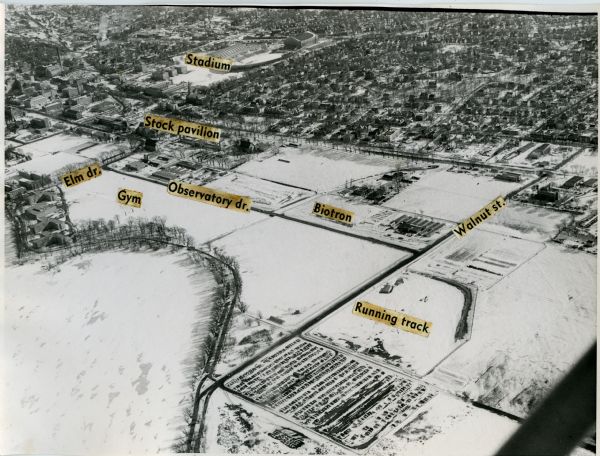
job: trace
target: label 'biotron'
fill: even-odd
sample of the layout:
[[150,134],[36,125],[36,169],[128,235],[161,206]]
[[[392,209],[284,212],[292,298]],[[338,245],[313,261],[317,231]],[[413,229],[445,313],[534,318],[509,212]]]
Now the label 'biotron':
[[345,210],[329,205],[317,202],[315,202],[312,213],[315,215],[325,217],[337,222],[339,222],[348,225],[352,225],[354,217],[354,212],[349,211]]

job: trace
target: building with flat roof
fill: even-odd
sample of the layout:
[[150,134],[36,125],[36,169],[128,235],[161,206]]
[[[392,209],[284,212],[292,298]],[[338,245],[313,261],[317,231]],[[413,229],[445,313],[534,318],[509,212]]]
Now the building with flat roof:
[[284,40],[284,45],[286,49],[297,49],[308,46],[317,42],[318,37],[315,33],[308,31],[289,37]]
[[512,172],[506,172],[500,173],[495,176],[495,179],[510,182],[520,182],[521,178],[520,174]]
[[25,106],[34,109],[38,109],[44,106],[48,101],[46,97],[39,95],[41,96],[35,96],[30,98],[25,101]]
[[564,188],[572,188],[583,180],[583,177],[579,176],[573,176],[565,182],[562,186]]

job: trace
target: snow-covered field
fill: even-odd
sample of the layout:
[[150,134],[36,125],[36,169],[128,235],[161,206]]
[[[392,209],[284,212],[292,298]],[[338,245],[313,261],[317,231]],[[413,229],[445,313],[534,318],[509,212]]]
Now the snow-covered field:
[[495,149],[499,147],[499,143],[486,142],[482,143],[461,144],[460,146],[453,149],[447,149],[441,145],[434,151],[434,155],[439,157],[459,159],[468,160],[473,159],[478,161],[482,160],[487,156]]
[[219,376],[228,372],[250,358],[273,344],[285,334],[279,326],[263,321],[241,312],[236,309],[229,329],[228,336],[215,370],[215,375]]
[[188,73],[184,74],[179,74],[171,78],[173,84],[178,84],[182,82],[188,83],[189,81],[194,86],[208,86],[229,79],[240,78],[244,73],[227,73],[213,72],[207,69],[188,65]]
[[483,229],[507,234],[524,239],[539,241],[544,241],[552,238],[558,231],[558,225],[562,222],[568,221],[572,216],[568,213],[556,211],[542,207],[525,205],[516,201],[510,201],[508,205],[487,221]]
[[450,52],[451,53],[461,52],[463,51],[465,47],[463,45],[451,44],[443,47],[440,51],[442,53]]
[[[207,454],[245,453],[264,454],[342,454],[347,453],[335,444],[326,441],[315,433],[304,429],[268,411],[223,390],[218,389],[210,398],[207,414],[206,445],[205,450]],[[303,443],[298,449],[293,449],[285,445],[280,441],[268,435],[277,429],[283,428],[291,429],[304,435]]]
[[274,210],[292,204],[313,194],[312,193],[301,189],[286,186],[250,176],[238,173],[232,173],[211,182],[209,185],[227,192],[251,197],[253,206],[265,210]]
[[[75,187],[63,189],[69,205],[70,216],[74,224],[81,220],[103,218],[107,220],[119,215],[121,223],[128,217],[144,217],[165,216],[167,225],[182,226],[200,244],[266,218],[266,216],[255,212],[244,213],[228,210],[191,200],[169,195],[165,186],[108,171],[104,171],[101,177],[86,182]],[[119,204],[116,198],[120,187],[143,192],[142,206],[140,209]]]
[[[527,416],[530,399],[538,400],[569,369],[593,342],[596,336],[596,297],[597,269],[595,256],[580,252],[574,252],[549,243],[545,249],[504,279],[488,290],[479,292],[476,303],[471,339],[442,364],[426,380],[438,382],[446,388],[468,393],[470,397],[519,416]],[[460,382],[447,382],[451,378],[461,378]]]
[[104,144],[99,144],[89,148],[82,150],[79,155],[92,159],[100,159],[101,155],[107,152],[113,152],[120,148],[119,147],[123,148],[124,147],[129,149],[128,145],[123,144],[119,146],[118,144],[110,143],[102,143]]
[[277,59],[284,54],[278,53],[272,53],[266,52],[264,53],[256,54],[242,60],[239,63],[243,65],[253,64],[272,61]]
[[496,180],[491,176],[452,172],[444,168],[432,171],[388,201],[384,205],[393,208],[416,213],[422,213],[430,216],[448,220],[458,222],[472,215],[498,196],[504,196],[508,192],[520,187],[525,182],[515,183]]
[[43,156],[53,154],[57,152],[65,152],[70,149],[82,147],[91,142],[90,138],[86,136],[62,134],[62,133],[48,138],[33,142],[19,147],[16,151],[31,155],[33,159]]
[[239,167],[237,171],[258,177],[314,190],[321,191],[328,191],[341,186],[353,179],[362,178],[376,174],[381,174],[394,168],[395,160],[332,149],[326,149],[316,145],[304,144],[297,147],[281,147],[279,154],[263,160],[258,159],[250,161]]
[[[389,208],[362,202],[332,194],[327,194],[314,197],[295,205],[284,211],[285,215],[292,218],[318,224],[335,229],[383,241],[403,247],[415,249],[423,248],[441,235],[454,228],[454,224],[442,220],[419,216],[426,220],[444,225],[429,236],[424,236],[412,234],[402,234],[392,229],[389,225],[402,216],[413,216],[417,215]],[[312,212],[315,201],[354,212],[354,222],[352,226],[337,222],[328,218],[316,216]]]
[[281,325],[285,328],[295,327],[314,313],[325,309],[330,303],[392,264],[409,256],[407,252],[389,248],[322,229],[277,218],[269,219],[238,231],[219,240],[215,245],[222,247],[227,254],[235,256],[238,260],[243,281],[242,301],[248,305],[248,313],[263,319],[275,317],[284,321]]
[[466,284],[475,285],[479,290],[487,289],[505,278],[545,248],[543,243],[529,241],[476,228],[460,239],[453,235],[446,240],[437,248],[410,265],[410,269],[435,276],[440,276]]
[[390,433],[368,453],[373,456],[390,456],[394,455],[413,456],[474,456],[493,455],[510,435],[517,430],[518,423],[509,419],[475,407],[461,400],[446,394],[438,394],[431,402],[427,411],[417,417],[410,423],[394,433]]
[[91,454],[139,453],[167,451],[175,438],[180,437],[178,426],[182,424],[182,405],[190,392],[185,373],[200,342],[198,337],[208,321],[212,293],[215,285],[210,273],[191,265],[183,253],[114,251],[79,256],[50,271],[43,270],[40,262],[6,269],[6,300],[2,356],[3,413],[6,419],[0,419],[0,453]]
[[590,149],[584,151],[572,160],[565,164],[561,169],[566,172],[588,177],[598,177],[598,150]]
[[[388,277],[346,304],[309,331],[309,335],[322,342],[336,346],[414,374],[422,376],[427,373],[456,347],[455,334],[463,306],[464,296],[459,289],[446,283],[416,274],[403,272]],[[351,312],[357,301],[366,301],[389,310],[409,315],[432,323],[429,337],[424,337],[398,329],[401,323],[393,327],[355,315]],[[386,283],[394,287],[391,293],[379,292]],[[402,283],[394,285],[401,278]]]
[[87,158],[78,156],[69,153],[61,152],[57,152],[51,155],[42,155],[28,161],[18,164],[13,167],[14,170],[21,171],[28,173],[33,173],[39,175],[51,175],[62,168],[66,166],[81,163],[86,163],[91,161]]
[[[368,450],[367,454],[373,456],[447,456],[478,456],[494,454],[511,434],[517,430],[518,423],[510,419],[473,406],[448,394],[440,393],[432,399],[427,410],[417,416],[411,421],[394,432],[389,432]],[[236,396],[218,389],[211,397],[207,413],[206,452],[212,454],[236,453],[247,454],[348,454],[348,452],[321,437]],[[302,444],[298,449],[289,448],[268,434],[283,428],[291,429],[303,435]],[[572,452],[571,456],[591,456],[591,452],[578,448]]]
[[[563,146],[551,145],[548,151],[536,157],[531,155],[538,147],[543,146],[543,143],[527,141],[520,141],[518,145],[514,147],[504,149],[489,160],[492,163],[500,163],[527,168],[536,167],[539,162],[547,166],[551,166],[556,165],[576,153],[579,149],[572,146]],[[523,151],[519,152],[522,147]]]

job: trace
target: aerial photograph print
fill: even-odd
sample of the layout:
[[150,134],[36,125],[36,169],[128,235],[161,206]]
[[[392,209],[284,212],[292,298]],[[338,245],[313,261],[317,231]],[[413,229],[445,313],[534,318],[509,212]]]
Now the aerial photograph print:
[[598,203],[598,15],[594,12],[353,7],[182,6],[14,3],[4,6],[4,234],[3,303],[0,315],[0,455],[237,454],[407,456],[589,456],[596,454],[597,220]]

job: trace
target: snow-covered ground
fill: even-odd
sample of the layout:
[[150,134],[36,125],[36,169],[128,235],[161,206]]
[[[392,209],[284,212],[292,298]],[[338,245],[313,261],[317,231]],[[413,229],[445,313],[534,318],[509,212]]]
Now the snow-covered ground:
[[410,423],[394,433],[390,433],[368,452],[373,456],[390,456],[394,455],[413,456],[474,456],[493,455],[510,435],[517,430],[518,423],[509,419],[475,407],[461,400],[446,394],[439,394],[431,400],[427,411],[417,417]]
[[229,73],[213,72],[207,69],[188,65],[188,73],[184,74],[179,74],[171,78],[172,84],[178,84],[182,82],[188,83],[189,81],[194,86],[209,86],[218,82],[230,79],[240,78],[244,73]]
[[[443,282],[412,273],[401,272],[388,277],[346,304],[309,331],[309,335],[323,342],[351,351],[420,376],[424,375],[429,371],[456,347],[455,334],[465,298],[459,289]],[[399,322],[393,327],[367,319],[351,313],[357,301],[366,301],[389,310],[409,315],[432,323],[428,338],[401,330]],[[380,293],[385,283],[395,287],[390,293]],[[394,285],[401,278],[402,283]]]
[[490,176],[451,172],[444,168],[432,171],[388,201],[384,205],[389,207],[457,222],[471,216],[497,197],[506,195],[506,193],[522,186],[524,182],[518,183],[506,182],[494,179]]
[[243,65],[253,64],[272,61],[277,59],[284,54],[278,53],[270,53],[266,52],[264,53],[256,54],[242,60],[239,63]]
[[[493,455],[518,427],[518,423],[510,419],[473,406],[467,402],[441,392],[433,398],[426,410],[394,432],[389,432],[365,453],[371,456],[465,456]],[[207,413],[206,452],[212,454],[236,453],[247,454],[349,454],[347,451],[323,438],[234,395],[219,389],[211,396]],[[290,429],[303,435],[301,447],[293,449],[272,437],[273,431],[284,428]],[[577,447],[570,456],[591,456],[592,452]]]
[[250,358],[273,344],[285,334],[279,326],[271,323],[251,316],[236,309],[229,329],[228,336],[215,370],[215,375],[219,376],[228,372]]
[[[442,220],[419,216],[423,219],[443,225],[429,236],[424,236],[412,234],[402,234],[392,229],[389,225],[402,216],[417,216],[415,214],[367,203],[350,198],[346,198],[333,194],[316,196],[293,206],[284,211],[285,215],[292,218],[318,224],[335,229],[387,242],[403,247],[415,249],[423,248],[437,238],[452,229],[455,225]],[[354,221],[352,226],[337,222],[328,218],[317,216],[312,212],[315,202],[331,205],[338,208],[354,212]]]
[[447,45],[440,49],[440,52],[443,53],[449,52],[451,53],[462,52],[465,48],[465,46],[461,45],[453,44],[449,44],[451,45]]
[[440,276],[466,284],[475,285],[479,290],[487,289],[505,278],[545,248],[544,244],[479,229],[474,229],[460,239],[453,235],[444,241],[440,246],[411,264],[410,269],[435,276]]
[[569,369],[593,342],[596,336],[596,294],[597,272],[596,257],[582,252],[574,252],[549,243],[545,249],[488,290],[480,290],[477,297],[471,339],[444,362],[426,379],[458,392],[466,391],[473,398],[519,416],[527,415],[530,399],[537,400]]
[[91,142],[89,137],[77,135],[70,135],[61,133],[48,138],[33,142],[19,147],[17,151],[22,153],[31,155],[33,159],[43,156],[53,154],[57,152],[64,152],[70,149],[80,147]]
[[210,273],[190,264],[184,253],[113,251],[79,256],[50,271],[43,270],[40,262],[6,269],[6,295],[2,356],[2,380],[3,398],[0,423],[0,453],[88,454],[151,453],[168,450],[174,439],[181,436],[178,426],[182,424],[182,407],[190,392],[185,371],[191,364],[193,351],[199,349],[203,328],[207,325],[214,282]]
[[461,145],[451,149],[447,149],[443,146],[439,146],[433,151],[435,156],[439,157],[469,160],[473,159],[477,161],[484,160],[495,149],[499,147],[500,143],[486,142],[484,143],[473,143]]
[[[219,389],[212,394],[207,412],[206,446],[205,451],[209,454],[243,453],[266,454],[342,454],[347,453],[335,444],[328,442],[314,432],[308,431],[266,410],[225,391]],[[303,443],[298,449],[293,449],[285,445],[280,441],[268,435],[277,429],[283,428],[291,429],[304,435]]]
[[598,154],[597,150],[591,149],[587,149],[566,164],[560,169],[566,172],[588,177],[598,177]]
[[227,254],[235,256],[238,260],[243,281],[242,301],[248,305],[248,314],[267,319],[272,316],[285,321],[281,325],[286,328],[295,327],[314,313],[325,309],[330,303],[392,264],[409,256],[408,252],[389,248],[319,228],[277,218],[269,219],[238,231],[219,240],[215,245],[222,247]]
[[42,155],[28,161],[15,165],[12,169],[29,173],[33,173],[39,175],[51,175],[58,171],[66,166],[81,163],[86,163],[91,161],[87,158],[78,156],[69,153],[61,152],[57,152],[50,155]]
[[239,173],[231,173],[210,183],[210,186],[235,194],[243,195],[251,197],[253,206],[265,210],[274,210],[292,204],[313,194],[307,191],[292,187],[286,186]]
[[263,160],[258,159],[250,161],[239,167],[237,171],[258,177],[314,190],[321,191],[328,191],[341,186],[352,179],[362,178],[376,174],[381,174],[394,168],[395,160],[355,153],[351,153],[335,149],[327,149],[311,144],[304,144],[297,147],[281,147],[279,154]]
[[[527,141],[520,141],[516,146],[505,148],[488,160],[492,163],[508,164],[525,168],[537,167],[539,162],[546,166],[550,166],[557,165],[564,160],[577,152],[579,148],[571,146],[565,146],[551,145],[547,152],[534,158],[531,154],[539,147],[543,147],[543,143]],[[524,149],[520,152],[518,151]]]
[[129,146],[124,144],[118,145],[120,144],[108,143],[102,143],[83,150],[78,154],[91,159],[100,159],[101,155],[107,152],[114,152],[120,148],[126,148],[126,150],[129,150]]
[[572,216],[565,212],[561,212],[537,206],[530,206],[514,201],[510,201],[506,207],[490,218],[482,228],[491,231],[508,234],[516,237],[538,241],[544,241],[552,238],[558,231],[558,225],[569,220]]
[[[167,225],[182,226],[199,243],[205,242],[266,218],[266,216],[255,212],[243,213],[229,210],[187,199],[169,195],[165,186],[108,171],[104,171],[101,177],[91,180],[72,188],[65,188],[65,194],[69,207],[70,216],[74,224],[81,220],[103,218],[107,220],[119,215],[121,223],[128,217],[144,217],[165,216]],[[117,203],[117,192],[122,188],[143,192],[142,208],[135,208]]]

